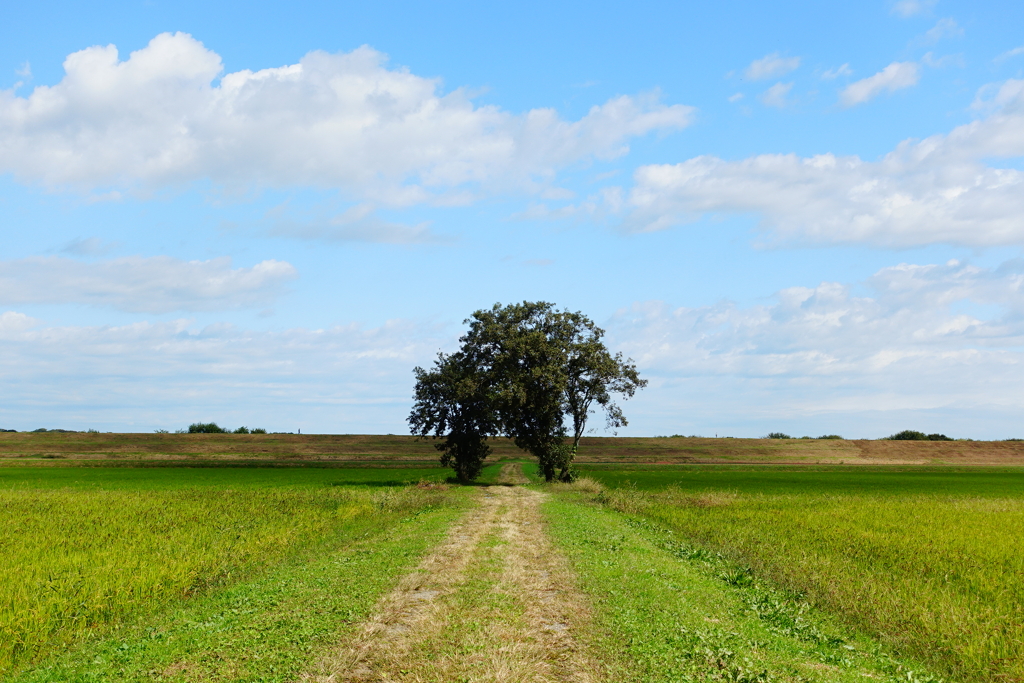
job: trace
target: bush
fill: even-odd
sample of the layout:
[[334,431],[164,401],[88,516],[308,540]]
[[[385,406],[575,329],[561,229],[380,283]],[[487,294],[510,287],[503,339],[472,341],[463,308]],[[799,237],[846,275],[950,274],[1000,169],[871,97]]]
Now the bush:
[[771,432],[764,438],[773,439],[788,439],[793,438],[789,435],[781,432]]
[[250,433],[253,434],[267,434],[267,433],[266,429],[262,428],[253,428]]
[[229,433],[226,429],[220,427],[214,422],[209,423],[194,423],[189,426],[188,433]]
[[843,440],[842,436],[835,434],[830,434],[828,435],[824,435],[817,437],[820,440]]
[[889,440],[919,440],[917,441],[929,440],[929,436],[923,433],[923,432],[911,430],[904,430],[888,437]]
[[246,427],[245,426],[241,426],[233,431],[234,434],[249,434],[250,430]]
[[929,434],[927,438],[931,441],[952,441],[955,440],[943,434]]

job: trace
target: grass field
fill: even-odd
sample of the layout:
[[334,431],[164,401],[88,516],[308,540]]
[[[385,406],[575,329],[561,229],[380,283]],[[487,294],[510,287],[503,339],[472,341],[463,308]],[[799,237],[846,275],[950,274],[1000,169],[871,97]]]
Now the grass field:
[[478,487],[443,486],[449,471],[403,460],[367,462],[358,468],[305,460],[298,466],[249,467],[236,460],[212,458],[201,467],[173,467],[171,462],[68,461],[89,466],[0,466],[0,598],[0,679],[6,683],[65,681],[290,681],[363,680],[369,675],[341,664],[371,623],[383,624],[366,662],[388,680],[418,683],[427,680],[496,681],[543,671],[550,681],[573,680],[578,668],[596,682],[740,681],[762,683],[876,680],[908,683],[1024,680],[1024,555],[1017,550],[1024,533],[1024,469],[1014,467],[699,465],[582,462],[582,485],[539,485],[535,465],[499,461],[486,467]]
[[593,498],[615,510],[642,517],[673,531],[695,547],[714,551],[778,586],[797,592],[851,625],[873,635],[895,652],[910,654],[958,681],[1024,680],[1024,553],[1020,553],[1020,540],[1024,535],[1024,472],[1016,470],[835,470],[785,471],[718,468],[686,470],[588,471],[591,476],[613,487]]
[[393,477],[397,472],[412,479],[441,478],[443,470],[366,470],[80,469],[17,469],[0,471],[0,545],[5,559],[0,568],[0,674],[102,633],[112,625],[154,613],[185,598],[220,589],[316,547],[340,548],[362,535],[382,533],[401,518],[439,506],[453,506],[458,499],[436,489],[405,486]]

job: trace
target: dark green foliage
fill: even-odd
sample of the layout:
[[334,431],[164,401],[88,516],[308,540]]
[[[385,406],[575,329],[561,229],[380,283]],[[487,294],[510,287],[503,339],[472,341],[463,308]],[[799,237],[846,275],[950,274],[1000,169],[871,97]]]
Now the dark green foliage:
[[764,438],[773,439],[788,439],[793,438],[789,435],[781,432],[771,432]]
[[262,428],[254,428],[249,432],[252,434],[267,434],[267,433],[266,429]]
[[922,432],[913,430],[904,430],[888,437],[889,440],[916,440],[920,441],[929,440],[929,436]]
[[442,439],[435,446],[441,453],[441,465],[452,468],[461,482],[477,478],[490,451],[487,438],[496,431],[497,426],[483,354],[468,349],[448,355],[440,353],[432,369],[428,371],[418,367],[413,370],[416,376],[415,403],[408,419],[412,432],[422,437],[431,436]]
[[889,440],[906,440],[929,441],[953,441],[953,439],[943,434],[936,433],[932,434],[926,434],[919,431],[909,430],[905,430],[888,437]]
[[[443,452],[442,461],[471,477],[489,451],[487,437],[505,436],[536,457],[546,481],[575,479],[571,466],[590,414],[600,405],[611,429],[628,424],[620,408],[611,400],[614,393],[628,398],[647,383],[639,378],[634,364],[620,354],[611,355],[602,341],[604,332],[580,312],[558,311],[550,302],[526,302],[476,311],[468,321],[470,330],[460,339],[460,351],[450,355],[440,354],[431,371],[416,368],[415,406],[408,419],[413,433],[445,439],[436,447]],[[570,434],[566,426],[567,417],[572,420],[571,447],[565,443]]]
[[229,431],[218,426],[215,422],[205,423],[192,423],[188,429],[188,433],[229,433]]
[[818,437],[819,440],[843,440],[842,436],[835,434],[830,434],[828,435],[823,435]]
[[18,431],[14,429],[0,429],[0,432],[11,433],[15,433]]
[[242,426],[232,431],[234,432],[231,433],[238,434],[249,434],[250,430],[246,427]]

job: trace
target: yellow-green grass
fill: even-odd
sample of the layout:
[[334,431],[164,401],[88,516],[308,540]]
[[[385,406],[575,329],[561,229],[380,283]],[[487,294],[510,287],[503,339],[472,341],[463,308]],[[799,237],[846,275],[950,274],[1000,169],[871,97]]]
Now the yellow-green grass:
[[609,509],[584,504],[571,487],[555,487],[563,490],[545,504],[551,533],[572,564],[592,604],[596,622],[591,632],[582,634],[607,669],[607,680],[628,683],[669,683],[729,681],[748,683],[838,683],[871,680],[910,683],[925,683],[937,680],[911,659],[893,656],[869,637],[797,598],[749,575],[729,560],[680,541],[678,534]]
[[125,619],[154,612],[175,601],[222,586],[278,562],[314,543],[341,542],[388,524],[413,511],[441,504],[452,495],[433,489],[329,485],[344,482],[334,470],[334,481],[312,486],[182,487],[172,480],[164,490],[151,486],[134,489],[127,485],[69,488],[0,488],[0,545],[4,561],[0,565],[0,674],[83,639]]
[[439,541],[462,509],[460,505],[435,505],[398,515],[386,514],[381,521],[364,520],[360,526],[290,553],[283,561],[228,585],[191,599],[174,602],[158,613],[120,622],[82,644],[59,651],[37,663],[1,679],[6,683],[93,683],[100,680],[127,683],[216,681],[220,683],[293,683],[317,661],[351,635],[371,613],[377,601]]
[[[913,655],[957,681],[1024,680],[1024,553],[1020,552],[1024,529],[1024,498],[1018,495],[987,496],[954,494],[948,481],[937,487],[941,492],[893,493],[837,493],[829,490],[826,481],[817,492],[773,493],[770,485],[762,486],[763,493],[739,492],[726,486],[698,491],[671,487],[654,492],[622,487],[596,494],[596,499],[620,511],[642,516],[677,532],[690,541],[719,552],[779,586],[806,595],[807,600],[840,616],[850,625],[876,636],[894,652]],[[902,473],[893,472],[897,484]]]

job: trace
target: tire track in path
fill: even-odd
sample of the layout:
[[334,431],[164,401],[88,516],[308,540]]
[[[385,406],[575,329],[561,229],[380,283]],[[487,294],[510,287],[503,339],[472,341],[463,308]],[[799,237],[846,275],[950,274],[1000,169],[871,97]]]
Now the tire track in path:
[[555,550],[547,534],[540,506],[547,494],[514,484],[527,482],[518,464],[504,465],[498,485],[481,488],[476,504],[451,530],[445,540],[389,594],[380,601],[373,615],[346,641],[301,679],[308,683],[465,681],[503,683],[599,683],[598,669],[576,636],[589,625],[589,610],[563,557]]

